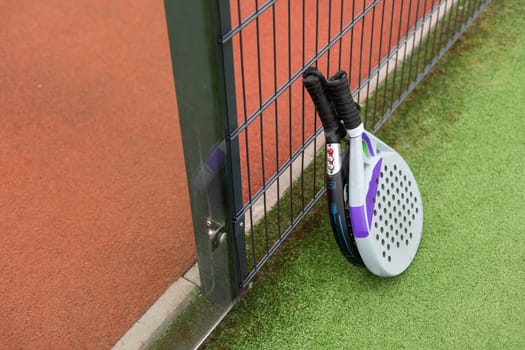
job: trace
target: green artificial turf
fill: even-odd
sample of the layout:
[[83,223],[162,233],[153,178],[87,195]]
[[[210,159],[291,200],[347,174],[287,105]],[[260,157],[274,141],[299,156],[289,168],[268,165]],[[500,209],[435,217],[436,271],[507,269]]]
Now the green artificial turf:
[[379,278],[346,262],[338,250],[330,229],[324,201],[318,204],[301,226],[284,245],[272,261],[255,279],[254,285],[206,343],[204,349],[525,349],[525,7],[521,0],[494,0],[486,11],[386,125],[378,135],[393,145],[406,159],[418,180],[424,206],[424,230],[420,249],[411,267],[401,276],[391,279]]

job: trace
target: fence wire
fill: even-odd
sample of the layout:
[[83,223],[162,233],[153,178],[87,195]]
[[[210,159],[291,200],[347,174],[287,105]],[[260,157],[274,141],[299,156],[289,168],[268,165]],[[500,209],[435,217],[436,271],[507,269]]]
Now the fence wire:
[[227,132],[227,141],[239,146],[243,204],[242,208],[235,208],[234,222],[241,223],[246,243],[236,248],[247,262],[246,275],[241,278],[243,287],[247,285],[257,272],[324,193],[324,158],[317,155],[324,143],[321,126],[317,119],[312,103],[305,95],[301,77],[307,67],[316,66],[329,77],[340,70],[347,70],[354,98],[361,104],[365,127],[372,132],[377,131],[491,0],[269,0],[265,2],[257,0],[230,0],[227,18],[221,18],[223,28],[227,28],[218,42],[232,47],[235,82],[235,91],[228,92],[235,95],[236,105],[230,109],[237,113],[237,125]]

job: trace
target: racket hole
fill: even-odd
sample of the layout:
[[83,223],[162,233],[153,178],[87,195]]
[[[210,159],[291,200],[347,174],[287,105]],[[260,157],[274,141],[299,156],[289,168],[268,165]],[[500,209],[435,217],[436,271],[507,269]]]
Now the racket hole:
[[379,237],[380,238],[378,234],[376,234],[376,240],[379,241]]
[[391,256],[388,256],[388,261],[391,262]]
[[398,165],[394,164],[394,171],[397,170],[397,166]]
[[383,250],[382,254],[385,259],[386,256],[386,252],[384,251]]
[[408,238],[405,242],[407,246],[409,245],[409,241]]
[[418,208],[416,206],[415,211],[417,214],[418,212]]
[[389,236],[389,232],[386,232],[386,237],[388,240]]
[[381,243],[384,247],[385,243],[385,240],[383,239],[382,238]]
[[410,239],[414,238],[413,237],[412,231],[409,235]]
[[400,244],[398,241],[396,244],[397,248],[400,248]]
[[390,250],[390,244],[387,244],[387,250]]
[[396,242],[395,241],[394,237],[392,237],[391,240],[392,243]]

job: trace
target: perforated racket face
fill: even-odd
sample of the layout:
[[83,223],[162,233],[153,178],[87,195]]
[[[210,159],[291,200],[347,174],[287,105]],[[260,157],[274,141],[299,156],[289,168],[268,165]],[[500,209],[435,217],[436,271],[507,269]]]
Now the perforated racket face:
[[365,265],[375,274],[381,276],[394,276],[400,274],[409,266],[416,254],[421,238],[423,222],[423,211],[421,197],[414,176],[406,163],[401,156],[394,152],[384,152],[382,158],[381,172],[377,181],[377,190],[374,202],[374,208],[369,237],[356,240]]

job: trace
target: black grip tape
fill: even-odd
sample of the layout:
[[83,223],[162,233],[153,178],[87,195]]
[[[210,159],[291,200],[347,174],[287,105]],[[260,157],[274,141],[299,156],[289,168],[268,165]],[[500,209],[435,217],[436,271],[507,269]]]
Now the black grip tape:
[[352,97],[346,72],[340,71],[327,80],[327,86],[333,105],[338,116],[342,121],[346,129],[356,129],[361,123],[361,119],[359,113],[359,106],[354,101]]
[[337,131],[340,125],[332,106],[331,102],[325,94],[327,82],[323,75],[317,69],[310,67],[303,73],[303,84],[311,97],[323,125],[325,133],[333,133]]

